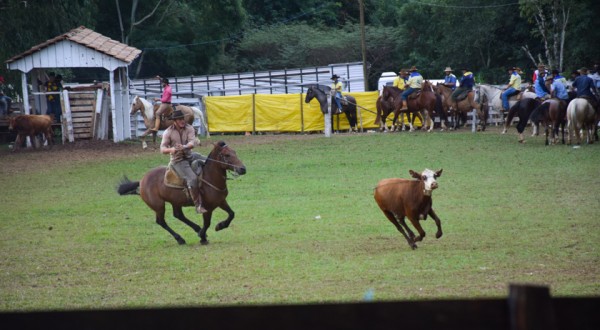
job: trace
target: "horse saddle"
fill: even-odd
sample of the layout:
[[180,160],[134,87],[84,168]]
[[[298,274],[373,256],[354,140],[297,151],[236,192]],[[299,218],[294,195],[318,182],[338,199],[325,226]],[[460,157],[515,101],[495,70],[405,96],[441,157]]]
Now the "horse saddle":
[[171,115],[176,109],[176,105],[174,104],[170,104],[167,108],[163,114],[161,114],[161,120],[169,120],[171,116]]
[[[185,179],[180,177],[174,169],[170,163],[169,164],[166,171],[164,177],[164,182],[165,186],[173,188],[183,189],[187,192]],[[194,172],[198,177],[200,183],[201,181],[202,173],[202,169],[204,165],[203,161],[198,159],[191,162],[191,167]]]
[[455,98],[456,101],[461,101],[467,98],[470,92],[472,92],[472,90],[464,90],[457,94]]
[[408,99],[415,99],[419,97],[421,93],[421,89],[415,89],[415,92],[411,93],[408,97]]

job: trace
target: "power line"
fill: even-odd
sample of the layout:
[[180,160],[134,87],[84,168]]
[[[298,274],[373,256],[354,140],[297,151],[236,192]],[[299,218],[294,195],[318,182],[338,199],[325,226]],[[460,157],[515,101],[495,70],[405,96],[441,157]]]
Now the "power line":
[[[503,4],[478,5],[452,5],[436,3],[425,2],[417,1],[412,1],[409,3],[413,3],[426,6],[446,8],[461,9],[478,9],[495,8],[512,6],[519,5],[519,2],[514,2]],[[532,2],[530,1],[523,1],[526,2]]]

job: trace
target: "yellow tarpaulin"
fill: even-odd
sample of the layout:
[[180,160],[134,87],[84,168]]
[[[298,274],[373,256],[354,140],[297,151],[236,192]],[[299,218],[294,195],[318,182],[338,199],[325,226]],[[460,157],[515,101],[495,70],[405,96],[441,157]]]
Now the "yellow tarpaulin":
[[[305,94],[250,94],[238,96],[210,96],[204,98],[208,124],[210,132],[232,132],[265,131],[295,132],[310,131],[320,131],[324,129],[324,119],[318,102],[315,98],[308,104],[304,103]],[[379,127],[375,125],[376,109],[376,103],[378,92],[373,92],[344,93],[344,95],[351,95],[355,97],[358,105],[357,110],[359,129],[362,120],[362,126],[365,130]],[[349,124],[345,115],[333,115],[334,129],[349,129]]]

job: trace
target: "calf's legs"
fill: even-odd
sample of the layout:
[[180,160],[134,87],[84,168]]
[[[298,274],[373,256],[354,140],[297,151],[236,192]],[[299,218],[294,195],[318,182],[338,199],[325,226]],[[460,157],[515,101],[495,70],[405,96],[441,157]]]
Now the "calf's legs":
[[[417,246],[412,238],[407,235],[402,226],[396,217],[392,212],[388,211],[383,211],[383,212],[388,219],[406,239],[409,245],[413,250],[417,248]],[[412,235],[414,238],[414,233],[412,233],[409,229],[409,231]],[[403,216],[401,222],[404,222],[404,218]],[[406,226],[405,222],[403,226]]]

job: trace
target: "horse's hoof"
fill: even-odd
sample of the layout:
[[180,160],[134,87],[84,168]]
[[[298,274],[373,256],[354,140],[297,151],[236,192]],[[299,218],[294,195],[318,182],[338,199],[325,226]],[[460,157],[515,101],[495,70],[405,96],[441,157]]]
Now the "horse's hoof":
[[209,243],[209,241],[207,240],[201,240],[200,243],[202,245],[208,245]]
[[413,250],[417,249],[417,245],[413,243],[411,244],[410,245],[411,249]]
[[176,239],[179,245],[185,245],[186,243],[186,242],[183,238],[179,238],[177,239]]
[[441,232],[437,232],[436,235],[436,239],[440,239],[438,238],[442,237],[443,233],[440,231]]

